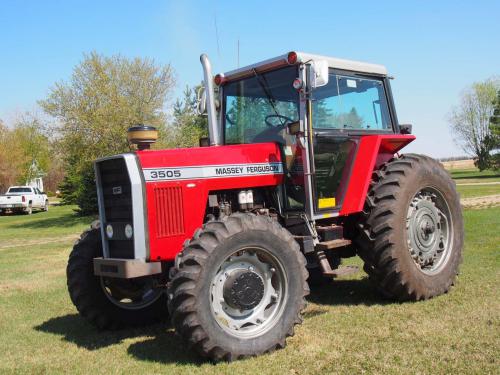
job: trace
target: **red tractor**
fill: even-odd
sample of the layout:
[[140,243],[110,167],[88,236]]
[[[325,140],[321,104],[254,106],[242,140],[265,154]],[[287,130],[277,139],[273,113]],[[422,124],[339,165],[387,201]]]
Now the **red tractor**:
[[70,255],[67,272],[69,294],[80,314],[99,328],[144,324],[170,317],[175,330],[195,351],[214,360],[230,360],[266,353],[285,346],[285,341],[302,319],[310,284],[352,273],[357,269],[341,265],[341,259],[358,255],[364,260],[364,269],[385,296],[401,301],[426,299],[448,292],[457,274],[463,246],[463,224],[459,198],[452,179],[439,163],[424,155],[398,153],[414,139],[410,125],[399,125],[386,70],[383,66],[295,52],[212,77],[209,58],[202,54],[205,92],[202,103],[208,114],[209,138],[200,140],[200,148],[152,150],[148,147],[157,137],[153,127],[140,126],[129,129],[129,139],[139,150],[97,160],[95,165],[100,221],[83,234]]

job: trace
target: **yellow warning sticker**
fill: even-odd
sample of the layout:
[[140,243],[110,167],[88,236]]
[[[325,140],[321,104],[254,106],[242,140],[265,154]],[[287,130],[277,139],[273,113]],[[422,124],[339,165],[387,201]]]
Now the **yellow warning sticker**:
[[318,208],[321,209],[330,208],[334,208],[336,205],[336,201],[334,197],[330,198],[320,198],[318,202]]

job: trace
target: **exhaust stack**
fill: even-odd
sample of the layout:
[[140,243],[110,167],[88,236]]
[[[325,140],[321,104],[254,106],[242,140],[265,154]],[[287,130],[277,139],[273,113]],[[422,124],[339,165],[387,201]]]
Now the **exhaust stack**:
[[211,64],[207,55],[203,53],[200,57],[200,60],[203,67],[204,75],[204,83],[206,96],[208,121],[208,126],[210,142],[210,146],[215,146],[220,145],[219,128],[218,128],[215,104],[213,81],[211,69]]

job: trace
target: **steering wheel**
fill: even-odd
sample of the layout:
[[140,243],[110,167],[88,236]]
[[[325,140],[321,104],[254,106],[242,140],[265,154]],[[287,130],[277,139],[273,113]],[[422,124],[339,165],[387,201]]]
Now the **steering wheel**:
[[276,125],[269,121],[270,119],[275,118],[282,119],[286,121],[288,123],[294,122],[294,120],[286,116],[277,114],[273,114],[266,116],[265,121],[266,125],[270,127],[284,126],[283,125],[282,123]]

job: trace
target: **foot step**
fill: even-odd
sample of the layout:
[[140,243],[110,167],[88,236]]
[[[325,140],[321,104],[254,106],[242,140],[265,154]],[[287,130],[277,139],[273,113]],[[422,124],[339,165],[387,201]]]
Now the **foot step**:
[[338,268],[327,272],[323,272],[323,275],[327,277],[339,277],[351,275],[356,273],[359,272],[359,267],[355,266],[342,266]]
[[351,245],[351,240],[345,239],[334,239],[336,240],[332,240],[318,243],[315,247],[316,247],[316,249],[321,251],[328,250],[332,250],[332,249],[345,247]]

